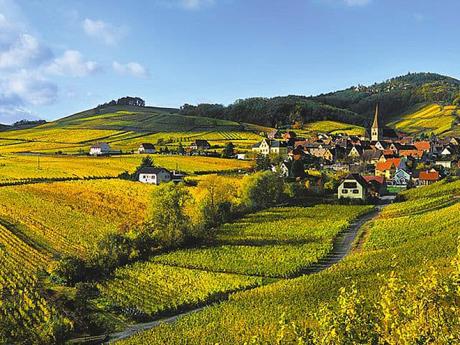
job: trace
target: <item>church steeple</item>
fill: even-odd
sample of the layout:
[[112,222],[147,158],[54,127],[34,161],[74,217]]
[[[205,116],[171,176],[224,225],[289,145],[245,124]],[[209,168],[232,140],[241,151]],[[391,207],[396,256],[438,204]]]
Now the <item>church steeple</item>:
[[379,125],[379,119],[378,121],[379,113],[379,105],[377,104],[376,106],[374,118],[373,123],[371,129],[371,141],[378,141],[382,139],[383,130]]

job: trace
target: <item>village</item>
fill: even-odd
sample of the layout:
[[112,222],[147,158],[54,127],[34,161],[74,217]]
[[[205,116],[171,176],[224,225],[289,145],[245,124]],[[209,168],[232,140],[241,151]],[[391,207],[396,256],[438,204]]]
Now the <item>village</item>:
[[[433,135],[413,137],[398,133],[394,130],[381,125],[378,104],[375,110],[372,126],[364,136],[354,136],[343,134],[332,135],[320,133],[309,138],[298,137],[294,131],[290,130],[285,131],[275,130],[265,134],[266,138],[253,146],[250,152],[239,152],[232,143],[228,143],[221,154],[211,150],[212,146],[207,140],[198,139],[186,147],[179,146],[175,151],[157,150],[152,143],[142,143],[137,150],[137,154],[164,154],[221,156],[231,159],[255,160],[255,170],[272,170],[287,180],[300,182],[305,181],[310,191],[320,194],[324,192],[326,181],[325,176],[333,176],[336,182],[333,190],[339,199],[354,199],[364,201],[398,193],[406,189],[428,185],[455,173],[459,166],[458,155],[460,151],[460,138],[439,138]],[[137,172],[136,180],[143,183],[158,184],[171,181],[176,182],[184,181],[185,174],[160,167],[143,167]],[[92,146],[89,153],[92,156],[108,155],[114,153],[107,143],[99,143]]]

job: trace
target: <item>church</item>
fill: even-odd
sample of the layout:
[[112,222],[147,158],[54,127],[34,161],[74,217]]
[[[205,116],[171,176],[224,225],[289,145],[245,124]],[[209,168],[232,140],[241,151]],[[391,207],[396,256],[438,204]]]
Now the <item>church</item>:
[[398,135],[394,129],[388,128],[382,125],[379,120],[379,105],[377,104],[376,106],[373,123],[370,130],[370,138],[372,142],[375,142],[383,140],[396,140],[399,138]]

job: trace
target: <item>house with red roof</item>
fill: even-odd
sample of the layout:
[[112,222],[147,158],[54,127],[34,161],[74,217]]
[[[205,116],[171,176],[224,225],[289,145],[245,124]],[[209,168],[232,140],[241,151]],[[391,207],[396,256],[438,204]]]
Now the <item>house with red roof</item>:
[[418,182],[419,186],[423,186],[430,185],[440,180],[440,176],[439,172],[433,169],[432,169],[428,171],[422,171],[419,173],[419,177]]
[[393,179],[393,177],[397,169],[405,167],[404,161],[400,158],[390,158],[383,162],[382,161],[378,162],[377,163],[375,167],[375,176],[380,176],[384,177],[388,180],[389,180]]

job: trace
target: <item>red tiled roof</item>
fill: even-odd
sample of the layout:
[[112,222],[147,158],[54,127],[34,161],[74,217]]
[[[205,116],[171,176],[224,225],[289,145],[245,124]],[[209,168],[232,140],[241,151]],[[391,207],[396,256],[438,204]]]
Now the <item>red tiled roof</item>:
[[394,165],[396,169],[399,165],[401,160],[400,158],[392,158],[390,159],[389,159],[384,162],[377,162],[376,166],[376,170],[381,171],[389,170]]
[[424,151],[429,151],[430,149],[430,142],[428,141],[419,141],[412,144],[419,150]]
[[422,171],[421,173],[420,171],[419,178],[420,180],[433,181],[438,181],[439,179],[439,173],[436,171],[430,172],[432,171]]
[[385,178],[382,176],[376,176],[371,175],[367,176],[363,176],[363,177],[366,181],[368,183],[372,181],[375,181],[379,183],[379,184],[383,184],[385,182]]

